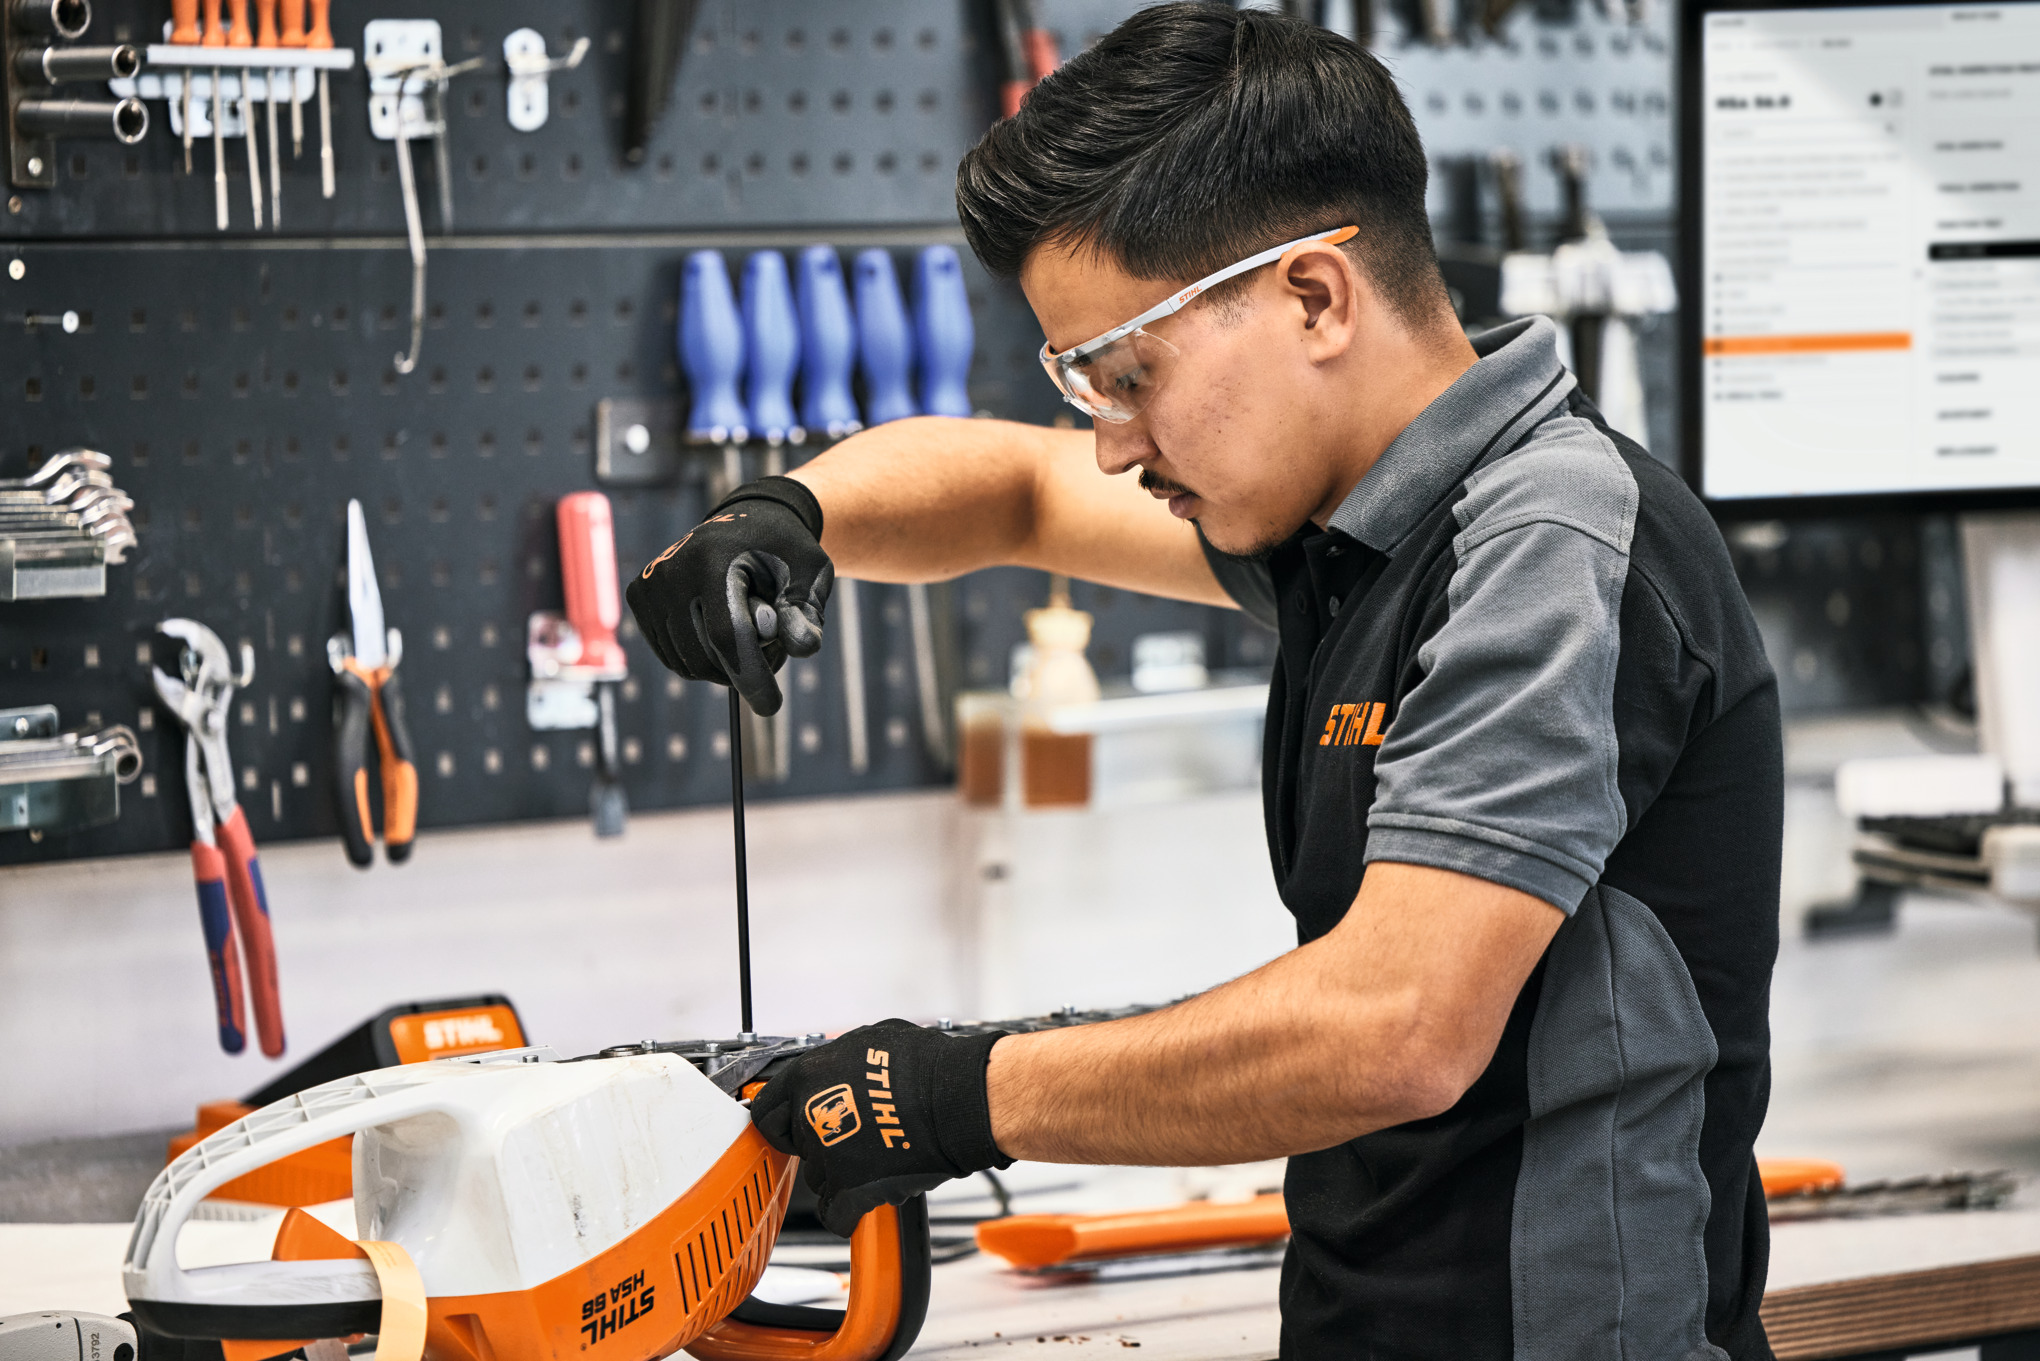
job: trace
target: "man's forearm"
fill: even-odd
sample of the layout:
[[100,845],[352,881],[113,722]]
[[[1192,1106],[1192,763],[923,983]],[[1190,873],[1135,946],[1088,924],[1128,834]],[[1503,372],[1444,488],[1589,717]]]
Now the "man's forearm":
[[1034,536],[1037,491],[1043,462],[1060,452],[1066,457],[1086,435],[1002,421],[925,417],[888,423],[845,440],[790,474],[813,489],[824,510],[823,545],[842,575],[868,580],[909,582],[945,579],[976,569],[1016,562]]
[[993,1047],[987,1077],[994,1139],[1009,1157],[1059,1162],[1196,1165],[1258,1160],[1330,1147],[1378,1129],[1447,1110],[1489,1064],[1515,1000],[1564,916],[1533,896],[1451,871],[1377,862],[1346,918],[1333,932],[1217,989],[1160,1012],[1098,1025],[1008,1037]]

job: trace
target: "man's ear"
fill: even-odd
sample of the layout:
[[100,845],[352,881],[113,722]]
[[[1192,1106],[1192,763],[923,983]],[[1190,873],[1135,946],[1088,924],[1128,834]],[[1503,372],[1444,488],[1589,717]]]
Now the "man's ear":
[[1320,363],[1342,354],[1352,343],[1366,286],[1355,264],[1341,249],[1325,243],[1311,243],[1286,254],[1278,265],[1278,284],[1293,302],[1301,321],[1308,358]]

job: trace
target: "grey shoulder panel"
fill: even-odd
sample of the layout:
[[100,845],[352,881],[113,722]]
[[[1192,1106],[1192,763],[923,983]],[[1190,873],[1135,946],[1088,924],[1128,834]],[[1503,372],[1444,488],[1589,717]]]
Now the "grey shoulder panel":
[[1369,816],[1368,860],[1406,861],[1457,870],[1529,892],[1571,912],[1628,826],[1619,788],[1613,693],[1621,645],[1620,618],[1638,497],[1634,475],[1609,441],[1588,422],[1557,414],[1540,425],[1520,447],[1475,471],[1454,511],[1459,526],[1445,618],[1417,650],[1422,677],[1401,699],[1376,762],[1377,796]]
[[1627,1361],[1631,1358],[1723,1358],[1704,1336],[1708,1275],[1703,1239],[1712,1199],[1699,1162],[1705,1079],[1717,1060],[1716,1044],[1687,968],[1662,924],[1644,903],[1602,884],[1589,893],[1549,949],[1527,1059],[1530,1108],[1512,1213],[1511,1271],[1514,1354],[1518,1361]]
[[1217,550],[1204,536],[1199,525],[1198,537],[1208,563],[1222,588],[1244,612],[1270,630],[1277,628],[1278,618],[1273,578],[1269,565],[1264,559],[1236,557]]

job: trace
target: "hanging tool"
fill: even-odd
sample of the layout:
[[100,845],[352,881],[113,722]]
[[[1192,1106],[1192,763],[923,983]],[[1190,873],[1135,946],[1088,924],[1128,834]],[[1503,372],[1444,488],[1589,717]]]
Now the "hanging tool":
[[[241,116],[247,147],[253,225],[258,231],[263,227],[264,217],[263,194],[259,141],[256,129],[252,88],[252,67],[242,66],[237,75]],[[237,48],[252,48],[254,44],[249,9],[249,0],[230,0],[232,17],[229,46]]]
[[[173,0],[173,22],[169,42],[174,45],[199,45],[202,37],[198,19],[198,0]],[[188,68],[180,73],[182,128],[181,132],[184,172],[190,176],[193,168],[193,72]]]
[[385,854],[391,863],[403,863],[412,853],[420,788],[397,673],[402,656],[401,632],[387,628],[360,501],[348,501],[347,597],[351,631],[336,634],[327,642],[328,659],[340,692],[341,712],[336,728],[337,799],[347,856],[355,866],[366,867],[373,863],[374,826],[370,810],[367,756],[371,730],[379,761]]
[[[872,426],[919,414],[910,383],[914,364],[914,339],[891,256],[885,249],[872,248],[859,252],[854,263],[859,364],[865,380],[867,415]],[[931,759],[945,768],[950,762],[933,646],[932,612],[925,583],[911,583],[906,588],[913,665],[926,749]],[[967,372],[969,360],[966,352],[962,368]]]
[[[278,127],[278,88],[284,74],[281,68],[271,67],[265,72],[266,126],[269,147],[268,164],[270,196],[270,225],[272,230],[280,230],[281,162]],[[257,46],[266,49],[276,49],[281,45],[278,24],[278,0],[256,0],[259,10]],[[253,151],[253,133],[251,124],[251,156]]]
[[614,633],[622,617],[611,504],[604,493],[584,490],[561,498],[556,511],[567,621],[578,639],[579,654],[575,667],[596,672],[595,690],[598,709],[597,773],[590,792],[590,810],[597,836],[617,837],[624,833],[628,806],[621,778],[616,713],[616,686],[627,674],[627,658]]
[[225,732],[233,691],[253,680],[254,650],[245,641],[240,648],[240,671],[235,672],[224,644],[212,630],[190,619],[169,619],[160,625],[161,633],[181,641],[180,679],[152,667],[155,690],[186,730],[186,779],[194,826],[192,850],[202,923],[210,962],[220,1042],[226,1053],[241,1053],[247,1039],[241,973],[244,961],[262,1053],[273,1058],[283,1054],[285,1046],[270,916],[257,853],[246,819],[236,800],[234,775]]
[[[745,482],[743,448],[753,425],[741,395],[746,356],[746,334],[725,263],[719,251],[705,250],[692,253],[685,262],[679,325],[679,348],[692,395],[686,434],[691,442],[721,444],[722,462],[720,473],[711,479],[711,503]],[[781,765],[770,720],[752,713],[746,721],[751,725],[753,773],[760,778],[776,778]]]
[[[975,415],[966,384],[974,353],[974,326],[960,259],[952,246],[935,244],[919,251],[915,267],[915,335],[920,364],[922,410],[928,414],[963,417]],[[917,685],[920,692],[924,739],[931,754],[943,767],[953,764],[949,735],[949,713],[939,683],[928,587],[918,583],[909,587],[910,626],[913,630]]]
[[[761,473],[767,477],[785,474],[787,442],[803,443],[806,431],[798,422],[792,396],[794,378],[799,365],[800,329],[785,259],[777,250],[755,251],[745,262],[742,312],[746,342],[746,385],[747,407],[753,435],[765,441]],[[774,779],[783,781],[789,776],[792,735],[793,686],[787,686],[786,700],[771,718],[770,769]]]
[[[317,90],[321,144],[320,152],[322,197],[332,199],[336,191],[331,124],[331,111],[328,72],[322,67],[317,74]],[[330,23],[330,0],[309,0],[311,18],[304,45],[309,49],[328,50],[334,47]],[[422,258],[416,263],[422,289]],[[422,243],[414,255],[422,257]]]
[[667,106],[683,60],[697,8],[696,0],[636,0],[624,123],[624,161],[633,166],[643,162],[654,130]]
[[[216,230],[225,231],[229,225],[228,191],[223,132],[224,110],[223,86],[220,66],[214,66],[211,70],[208,105],[213,141],[216,219]],[[206,24],[200,45],[211,49],[226,46],[223,12],[223,0],[206,0]]]
[[1032,0],[995,0],[1004,78],[1001,88],[1001,112],[1003,117],[1013,117],[1036,84],[1059,66],[1059,57],[1052,32],[1040,27]]
[[[305,0],[280,0],[280,46],[287,49],[304,49],[307,45]],[[301,156],[303,137],[302,102],[298,93],[297,68],[289,68],[290,118],[294,161]]]
[[[832,246],[816,245],[805,248],[799,255],[797,301],[801,332],[802,421],[806,430],[833,443],[862,428],[850,382],[855,356],[855,324],[837,253]],[[842,667],[848,754],[852,773],[861,774],[869,769],[869,736],[861,612],[861,585],[856,579],[837,576],[832,598]]]

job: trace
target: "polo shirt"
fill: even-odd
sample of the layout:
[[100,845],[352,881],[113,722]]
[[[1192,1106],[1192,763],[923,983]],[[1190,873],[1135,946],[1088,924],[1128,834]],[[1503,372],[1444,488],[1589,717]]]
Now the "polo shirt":
[[1536,895],[1567,917],[1517,999],[1491,1064],[1450,1111],[1290,1159],[1285,1184],[1293,1234],[1281,1281],[1285,1358],[1449,1358],[1453,1360],[1769,1358],[1759,1313],[1768,1253],[1767,1218],[1752,1151],[1769,1095],[1768,991],[1776,951],[1783,777],[1776,683],[1718,530],[1686,485],[1639,446],[1607,426],[1559,360],[1553,323],[1533,317],[1475,338],[1478,360],[1395,440],[1321,529],[1312,524],[1261,559],[1205,553],[1232,598],[1280,634],[1263,743],[1267,840],[1280,892],[1304,943],[1330,932],[1351,906],[1370,862],[1385,860],[1451,869]]

